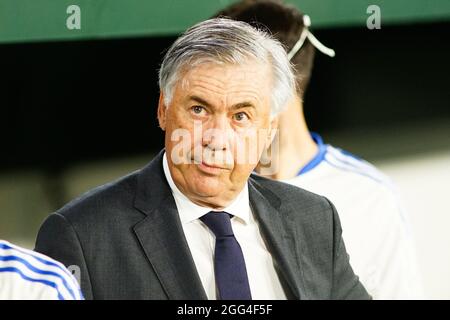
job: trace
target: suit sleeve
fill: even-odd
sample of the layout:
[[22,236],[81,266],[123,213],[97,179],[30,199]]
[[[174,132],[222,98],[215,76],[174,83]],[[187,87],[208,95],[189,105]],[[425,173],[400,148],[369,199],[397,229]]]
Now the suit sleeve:
[[81,245],[77,234],[75,230],[68,220],[63,215],[56,213],[54,213],[45,220],[38,233],[35,247],[35,251],[42,253],[60,262],[70,269],[71,268],[76,268],[77,272],[79,269],[79,277],[81,289],[85,299],[92,299],[93,297],[90,279],[86,263]]
[[349,261],[349,257],[346,251],[345,245],[342,236],[342,230],[338,214],[333,204],[327,199],[328,203],[330,204],[333,215],[333,281],[332,286],[331,299],[342,300],[346,299],[351,300],[362,300],[371,299],[371,297],[363,286],[359,280],[358,276],[355,275]]

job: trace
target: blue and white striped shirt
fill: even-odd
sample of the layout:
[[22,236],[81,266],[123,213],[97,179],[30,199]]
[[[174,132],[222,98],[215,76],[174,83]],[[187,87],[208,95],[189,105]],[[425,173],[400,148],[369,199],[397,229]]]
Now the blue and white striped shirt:
[[60,263],[46,256],[39,253],[16,246],[6,241],[0,240],[0,299],[5,300],[15,299],[20,300],[82,300],[83,296],[76,280],[70,272]]

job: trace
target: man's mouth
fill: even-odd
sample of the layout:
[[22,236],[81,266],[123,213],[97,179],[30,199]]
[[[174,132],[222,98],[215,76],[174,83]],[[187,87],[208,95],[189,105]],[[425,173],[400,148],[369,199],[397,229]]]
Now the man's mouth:
[[228,169],[223,165],[221,165],[212,163],[208,163],[204,161],[203,161],[200,163],[204,166],[212,168],[223,169]]
[[[204,166],[213,168],[222,169],[227,170],[225,169],[230,169],[231,166],[223,161],[219,161],[223,159],[222,158],[216,159],[209,159],[205,157],[201,157],[200,159],[197,159],[194,157],[191,158],[192,163],[199,165],[204,165]],[[215,160],[220,160],[218,161],[213,161]]]
[[208,164],[204,162],[199,163],[201,164],[197,164],[197,168],[204,173],[211,175],[220,175],[224,170],[228,170],[227,169],[221,166],[219,166],[215,164]]
[[230,170],[229,166],[226,165],[228,164],[222,163],[216,163],[212,161],[205,161],[203,158],[201,161],[193,159],[192,160],[192,161],[199,169],[205,173],[212,174],[218,174],[226,170]]

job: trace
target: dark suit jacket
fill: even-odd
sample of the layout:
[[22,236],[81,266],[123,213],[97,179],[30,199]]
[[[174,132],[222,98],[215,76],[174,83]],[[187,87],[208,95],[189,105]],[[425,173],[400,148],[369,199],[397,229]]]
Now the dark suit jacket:
[[[81,270],[81,288],[86,299],[203,299],[207,298],[185,239],[175,202],[163,171],[162,152],[145,167],[116,181],[94,189],[69,203],[46,219],[38,233],[35,250],[60,261],[67,266],[76,264]],[[249,180],[250,203],[264,240],[274,259],[275,268],[288,298],[295,299],[366,299],[370,297],[353,272],[342,240],[340,223],[334,206],[325,198],[293,186],[252,175]]]

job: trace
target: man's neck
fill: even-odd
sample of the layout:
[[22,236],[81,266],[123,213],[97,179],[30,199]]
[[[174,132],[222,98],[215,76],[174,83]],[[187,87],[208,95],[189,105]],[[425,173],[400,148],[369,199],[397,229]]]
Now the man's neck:
[[303,113],[303,107],[301,99],[295,99],[295,102],[291,103],[285,111],[280,115],[279,124],[279,160],[278,167],[275,174],[268,177],[270,178],[280,180],[287,180],[295,177],[299,172],[318,152],[318,147],[312,138],[308,129]]

